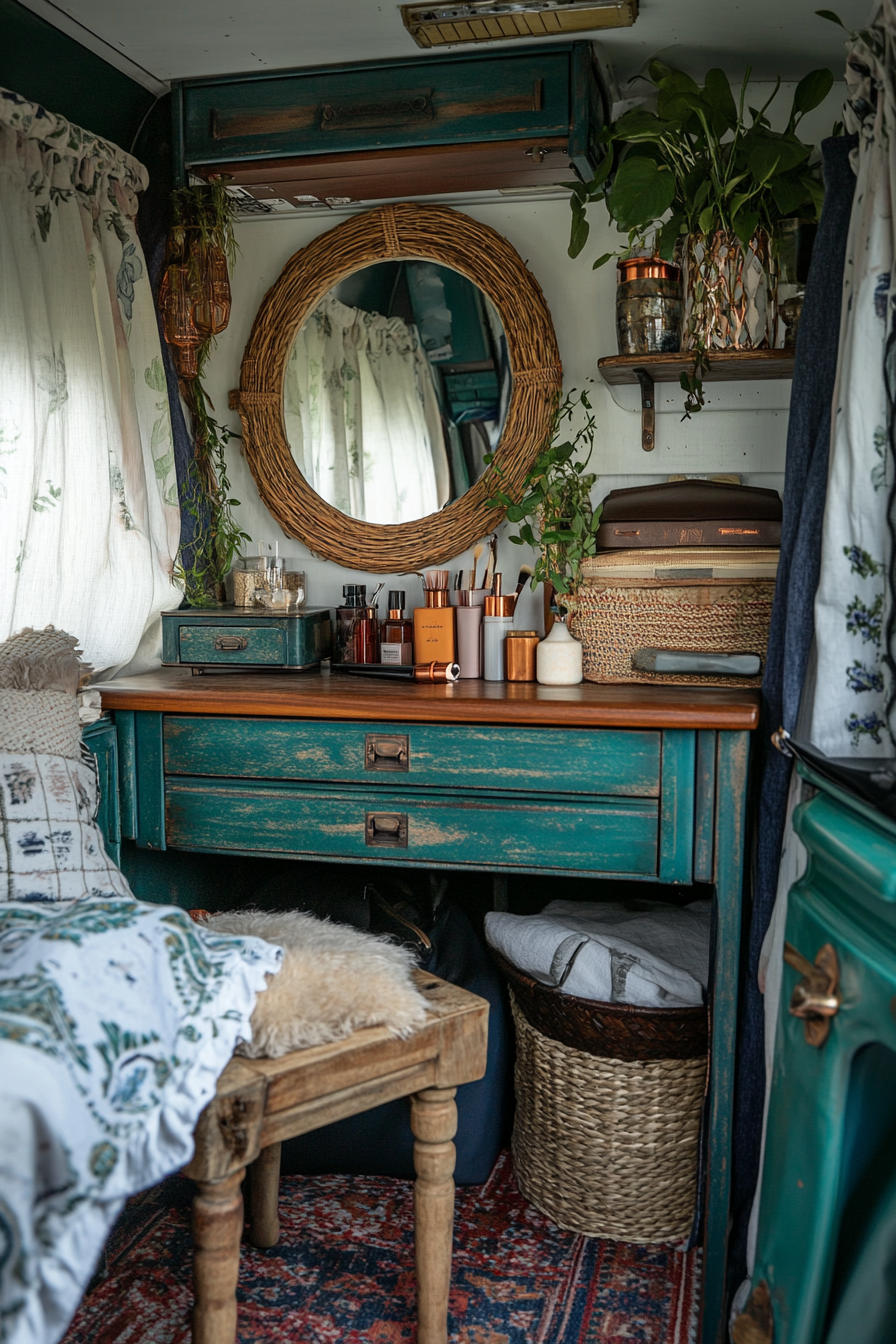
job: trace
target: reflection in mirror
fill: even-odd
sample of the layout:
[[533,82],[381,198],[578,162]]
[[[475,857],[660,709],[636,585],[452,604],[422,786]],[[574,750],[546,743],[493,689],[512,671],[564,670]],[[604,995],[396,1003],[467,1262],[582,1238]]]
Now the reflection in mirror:
[[308,484],[326,501],[353,518],[379,524],[397,524],[428,516],[464,494],[484,471],[484,456],[496,448],[510,399],[511,381],[505,334],[496,309],[478,286],[452,269],[424,260],[391,260],[367,266],[349,275],[327,293],[299,331],[287,363],[284,384],[284,422],[291,453]]

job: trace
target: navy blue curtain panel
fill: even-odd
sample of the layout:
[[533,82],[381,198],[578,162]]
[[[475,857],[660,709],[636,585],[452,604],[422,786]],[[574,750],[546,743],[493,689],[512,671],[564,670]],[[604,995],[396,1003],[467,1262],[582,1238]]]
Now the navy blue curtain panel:
[[746,1231],[758,1175],[765,1086],[763,1005],[757,982],[759,957],[775,901],[791,763],[771,746],[770,736],[779,726],[794,731],[813,635],[813,604],[819,577],[831,425],[831,408],[836,373],[845,254],[855,183],[848,157],[858,138],[842,136],[826,139],[821,145],[826,195],[811,263],[797,339],[786,454],[781,550],[762,693],[762,705],[756,766],[761,780],[754,836],[752,902],[747,947],[747,962],[739,1026],[732,1197],[733,1226],[729,1256],[729,1287],[733,1291],[746,1275]]

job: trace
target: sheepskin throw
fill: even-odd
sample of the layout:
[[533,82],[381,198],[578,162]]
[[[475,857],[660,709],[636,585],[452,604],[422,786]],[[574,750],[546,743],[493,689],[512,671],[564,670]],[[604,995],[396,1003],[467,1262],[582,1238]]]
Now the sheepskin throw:
[[216,933],[257,936],[281,947],[285,953],[282,968],[269,982],[268,990],[259,996],[251,1019],[252,1043],[239,1045],[237,1053],[254,1058],[277,1058],[296,1049],[341,1040],[362,1027],[383,1026],[394,1036],[404,1037],[423,1026],[426,1014],[425,1000],[414,985],[411,974],[415,963],[411,952],[382,938],[300,912],[250,911],[211,915],[206,925]]

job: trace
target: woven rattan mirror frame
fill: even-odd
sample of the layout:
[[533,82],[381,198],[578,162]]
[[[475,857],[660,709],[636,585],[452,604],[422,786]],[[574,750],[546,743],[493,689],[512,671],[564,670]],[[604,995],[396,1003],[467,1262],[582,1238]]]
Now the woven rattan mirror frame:
[[493,229],[449,208],[408,204],[389,205],[350,218],[293,255],[266,296],[255,319],[242,363],[239,393],[230,397],[242,420],[244,452],[264,504],[288,536],[302,540],[316,555],[365,572],[400,573],[454,558],[497,525],[504,513],[486,506],[495,484],[482,477],[461,497],[433,515],[399,525],[377,525],[353,519],[324,501],[305,481],[290,452],[283,419],[283,385],[287,361],[296,336],[306,318],[334,284],[366,264],[396,258],[431,260],[456,270],[478,285],[494,304],[505,328],[512,379],[511,399],[496,455],[508,490],[519,485],[545,437],[561,385],[561,364],[551,317],[539,285],[510,243]]

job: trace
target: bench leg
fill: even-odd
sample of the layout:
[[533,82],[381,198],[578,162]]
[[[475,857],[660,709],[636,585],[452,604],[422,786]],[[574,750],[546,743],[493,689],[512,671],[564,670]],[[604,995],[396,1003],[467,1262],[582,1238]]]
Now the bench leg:
[[415,1136],[414,1161],[417,1177],[414,1194],[418,1316],[418,1344],[447,1344],[447,1318],[451,1271],[454,1207],[454,1172],[456,1153],[453,1141],[457,1127],[457,1112],[454,1100],[456,1089],[428,1089],[413,1096],[411,1102],[411,1127]]
[[280,1230],[278,1206],[281,1153],[281,1144],[277,1142],[263,1149],[250,1168],[249,1213],[249,1228],[247,1239],[255,1248],[266,1249],[276,1246],[279,1240]]
[[219,1181],[198,1182],[192,1208],[194,1302],[192,1325],[192,1344],[234,1344],[236,1337],[237,1312],[236,1293],[239,1270],[240,1246],[244,1220],[241,1186],[245,1171],[239,1171]]

